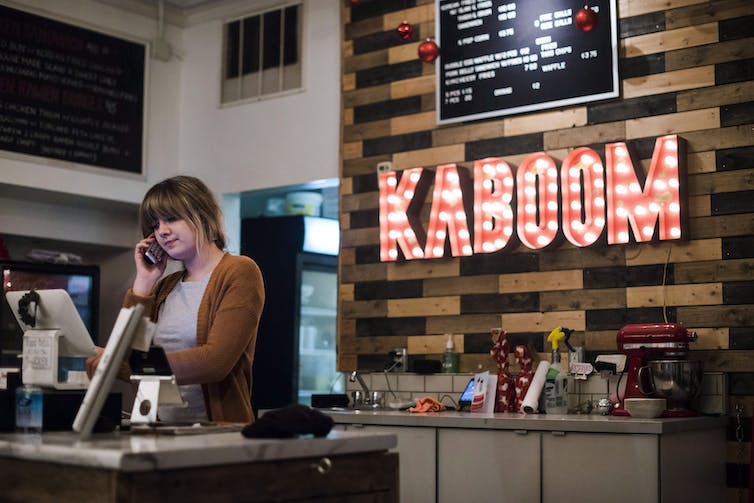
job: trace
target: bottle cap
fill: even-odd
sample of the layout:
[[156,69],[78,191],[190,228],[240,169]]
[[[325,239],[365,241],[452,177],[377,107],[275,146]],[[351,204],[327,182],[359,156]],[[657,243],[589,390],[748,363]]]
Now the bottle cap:
[[454,343],[452,338],[452,334],[446,334],[447,339],[446,346],[446,350],[453,350],[454,348]]

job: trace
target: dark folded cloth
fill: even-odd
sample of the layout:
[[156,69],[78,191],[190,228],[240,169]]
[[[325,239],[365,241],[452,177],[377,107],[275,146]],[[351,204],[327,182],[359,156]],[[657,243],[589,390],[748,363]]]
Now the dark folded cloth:
[[242,435],[249,438],[289,438],[297,435],[312,434],[317,437],[326,436],[330,431],[334,423],[333,419],[317,410],[300,404],[293,404],[267,412],[254,422],[242,428]]

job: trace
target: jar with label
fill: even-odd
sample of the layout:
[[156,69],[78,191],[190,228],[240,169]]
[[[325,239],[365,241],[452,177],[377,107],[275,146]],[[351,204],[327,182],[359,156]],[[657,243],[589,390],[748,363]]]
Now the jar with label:
[[22,385],[16,389],[16,430],[25,433],[40,433],[42,430],[43,396],[41,388],[34,385]]

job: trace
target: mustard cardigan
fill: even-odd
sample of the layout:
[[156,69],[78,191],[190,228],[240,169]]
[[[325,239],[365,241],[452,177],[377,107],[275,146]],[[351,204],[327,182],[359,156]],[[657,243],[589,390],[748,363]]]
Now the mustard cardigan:
[[[251,371],[259,322],[265,297],[262,275],[257,265],[251,258],[244,256],[234,256],[226,253],[212,272],[198,310],[195,348],[168,353],[168,360],[178,384],[202,384],[208,417],[212,421],[249,423],[253,421],[251,402]],[[160,280],[151,295],[144,297],[138,296],[129,288],[124,301],[125,308],[139,303],[145,304],[145,311],[153,321],[157,321],[160,306],[183,276],[183,271],[177,271]]]

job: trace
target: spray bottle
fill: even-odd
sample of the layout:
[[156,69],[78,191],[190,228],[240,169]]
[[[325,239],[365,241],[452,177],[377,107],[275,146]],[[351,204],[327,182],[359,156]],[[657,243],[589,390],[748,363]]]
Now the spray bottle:
[[445,373],[457,373],[459,369],[459,354],[455,350],[452,334],[445,334],[447,338],[445,353],[443,353],[442,370]]
[[547,414],[567,414],[567,374],[564,370],[561,364],[561,356],[558,347],[560,341],[565,339],[566,334],[561,327],[557,327],[547,336],[547,341],[551,344],[552,350],[551,363],[547,373],[544,387],[545,399],[545,410]]

